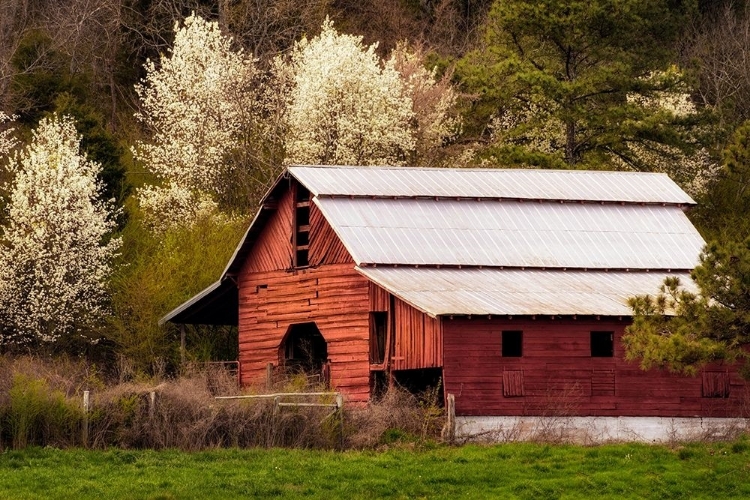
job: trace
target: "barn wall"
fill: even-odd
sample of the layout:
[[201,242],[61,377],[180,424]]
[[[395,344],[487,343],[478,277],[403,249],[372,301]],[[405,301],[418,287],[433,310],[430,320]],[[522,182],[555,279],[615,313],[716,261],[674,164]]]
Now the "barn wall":
[[393,345],[388,344],[392,357],[387,367],[394,370],[407,370],[431,368],[438,368],[442,366],[442,348],[443,344],[441,324],[439,320],[432,318],[392,295],[374,283],[370,283],[369,290],[369,307],[371,312],[387,312],[390,318],[388,334]]
[[278,366],[280,345],[291,324],[314,322],[327,342],[328,355],[331,363],[330,376],[332,386],[346,393],[351,401],[367,401],[369,393],[369,282],[354,270],[354,262],[315,205],[311,205],[310,226],[309,268],[292,269],[293,196],[289,190],[280,198],[278,211],[271,217],[259,235],[238,277],[239,295],[239,355],[243,385],[264,381],[268,362]]
[[395,299],[395,314],[394,318],[395,332],[395,344],[393,362],[393,370],[400,370],[442,367],[442,349],[443,343],[441,326],[439,321],[430,317],[399,299]]
[[291,324],[315,322],[327,343],[331,369],[331,386],[344,391],[352,401],[366,401],[369,396],[369,322],[368,281],[356,272],[350,264],[338,264],[300,270],[296,272],[277,271],[241,274],[240,279],[239,341],[242,384],[248,384],[264,380],[267,363],[278,365],[280,345]]
[[[590,320],[558,320],[443,319],[445,357],[444,372],[445,391],[456,395],[456,413],[462,415],[513,415],[670,416],[695,416],[718,417],[739,415],[746,410],[747,388],[735,371],[719,366],[709,367],[707,376],[685,377],[658,370],[642,371],[637,364],[624,361],[621,338],[627,322],[614,319]],[[611,331],[615,333],[614,358],[592,358],[590,354],[590,331]],[[501,357],[502,330],[523,330],[523,356],[519,358]],[[702,398],[702,392],[723,382],[729,382],[729,398]]]

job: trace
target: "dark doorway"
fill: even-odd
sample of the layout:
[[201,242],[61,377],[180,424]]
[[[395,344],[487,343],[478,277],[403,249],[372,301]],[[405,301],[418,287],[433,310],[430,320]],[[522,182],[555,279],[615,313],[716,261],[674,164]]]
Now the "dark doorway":
[[280,361],[287,371],[293,373],[321,374],[328,360],[327,343],[315,323],[292,324],[280,347]]
[[394,371],[393,375],[396,383],[413,394],[424,400],[432,399],[436,399],[440,406],[443,402],[442,368],[431,368],[427,369],[418,369]]

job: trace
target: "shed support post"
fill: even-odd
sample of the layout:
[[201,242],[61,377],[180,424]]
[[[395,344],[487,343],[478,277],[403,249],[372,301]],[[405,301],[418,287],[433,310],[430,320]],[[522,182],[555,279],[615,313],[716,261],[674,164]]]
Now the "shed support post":
[[181,364],[184,365],[186,360],[186,328],[184,324],[180,324],[180,348]]

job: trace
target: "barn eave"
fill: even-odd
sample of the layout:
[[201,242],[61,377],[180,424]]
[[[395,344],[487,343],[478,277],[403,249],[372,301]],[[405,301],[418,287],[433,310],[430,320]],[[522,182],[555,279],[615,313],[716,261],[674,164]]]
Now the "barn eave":
[[168,313],[159,320],[159,324],[163,325],[168,322],[179,324],[193,324],[238,326],[238,289],[233,279],[223,279],[213,283],[190,299]]

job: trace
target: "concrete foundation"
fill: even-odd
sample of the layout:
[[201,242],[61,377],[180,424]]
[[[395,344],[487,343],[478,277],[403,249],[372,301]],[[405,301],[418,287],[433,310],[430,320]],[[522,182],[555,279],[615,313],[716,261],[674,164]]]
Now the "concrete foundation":
[[592,444],[623,441],[657,443],[720,439],[730,439],[743,432],[750,430],[750,419],[740,418],[697,418],[641,417],[513,417],[507,416],[485,417],[465,417],[457,416],[456,421],[456,440],[461,441],[506,442],[511,441],[530,441],[567,442],[583,444]]

